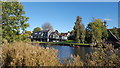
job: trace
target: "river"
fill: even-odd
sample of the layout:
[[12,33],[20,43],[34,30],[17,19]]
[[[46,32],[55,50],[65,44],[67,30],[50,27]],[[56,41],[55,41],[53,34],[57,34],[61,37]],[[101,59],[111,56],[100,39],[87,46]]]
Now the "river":
[[[54,48],[58,50],[58,58],[62,59],[66,59],[69,58],[69,60],[72,56],[73,55],[78,55],[82,58],[80,59],[84,59],[84,58],[87,53],[90,54],[88,53],[93,52],[94,47],[83,47],[85,46],[77,47],[64,46],[58,45],[52,45],[54,46],[48,45],[39,45],[42,47],[47,48],[45,47]],[[62,62],[64,62],[63,60]]]

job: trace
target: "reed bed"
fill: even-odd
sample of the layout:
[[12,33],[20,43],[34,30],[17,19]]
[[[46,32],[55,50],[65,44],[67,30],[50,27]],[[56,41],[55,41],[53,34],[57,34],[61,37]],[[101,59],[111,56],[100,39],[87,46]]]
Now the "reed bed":
[[27,43],[21,42],[15,42],[13,43],[8,43],[2,44],[2,66],[120,66],[120,49],[118,48],[119,49],[114,49],[111,44],[106,44],[106,46],[104,48],[100,46],[100,47],[95,49],[93,53],[87,54],[84,61],[80,59],[80,56],[79,55],[75,56],[73,56],[73,62],[72,62],[68,59],[67,58],[65,63],[62,63],[58,60],[60,60],[57,55],[58,54],[58,50],[57,50],[53,48],[44,48],[37,45],[32,45]]

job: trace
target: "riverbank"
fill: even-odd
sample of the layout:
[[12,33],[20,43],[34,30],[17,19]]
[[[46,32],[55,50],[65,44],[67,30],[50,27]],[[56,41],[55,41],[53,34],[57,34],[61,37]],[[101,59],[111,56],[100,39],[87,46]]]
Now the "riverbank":
[[[2,46],[0,44],[0,61],[2,61]],[[2,62],[0,62],[0,68],[2,66]]]
[[[74,56],[74,55],[72,56],[73,60],[73,62],[71,62],[69,58],[65,59],[64,58],[65,63],[62,63],[59,61],[63,59],[59,59],[58,55],[57,55],[59,51],[57,49],[46,47],[46,48],[38,46],[34,46],[30,44],[22,42],[13,42],[15,43],[3,44],[2,43],[3,48],[2,46],[2,60],[3,68],[6,66],[119,66],[120,64],[119,57],[120,59],[119,52],[120,54],[120,49],[114,49],[111,44],[106,44],[106,48],[102,49],[104,48],[99,48],[95,49],[93,53],[87,54],[85,56],[86,59],[82,60],[80,55]],[[86,51],[77,51],[83,53]],[[65,53],[64,50],[63,53]],[[61,50],[63,50],[62,48]],[[82,50],[81,48],[80,50]],[[67,50],[66,52],[68,52]]]
[[62,42],[31,42],[31,44],[35,44],[44,45],[56,45],[69,46],[85,46],[90,47],[92,45],[88,44],[78,43],[74,43]]

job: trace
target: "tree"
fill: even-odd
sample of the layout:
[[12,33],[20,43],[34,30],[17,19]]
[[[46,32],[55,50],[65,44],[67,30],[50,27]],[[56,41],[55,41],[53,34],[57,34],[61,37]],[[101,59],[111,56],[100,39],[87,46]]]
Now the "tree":
[[[106,40],[107,39],[109,35],[108,36],[108,31],[106,25],[107,24],[101,26],[102,32],[102,39]],[[102,23],[106,23],[108,22],[104,22]]]
[[71,34],[68,38],[68,40],[75,40],[74,30],[73,30],[69,33]]
[[2,19],[2,2],[0,0],[0,45],[2,42],[2,23],[1,25]]
[[18,36],[20,35],[20,30],[22,30],[23,34],[25,30],[29,25],[30,24],[26,23],[27,22],[29,18],[25,16],[24,17],[25,11],[24,12],[23,7],[21,3],[17,2],[2,2],[2,34],[3,32],[2,36],[4,40],[5,39],[9,41],[7,42],[13,42],[17,37]]
[[30,36],[31,35],[31,31],[25,31],[25,35],[26,34]]
[[86,37],[90,40],[88,41],[95,42],[93,43],[101,41],[103,39],[108,37],[108,33],[106,27],[102,21],[103,20],[98,19],[94,19],[94,21],[89,23],[86,30],[88,34],[87,35]]
[[42,26],[43,31],[44,30],[47,30],[54,31],[54,30],[50,23],[44,23]]
[[56,33],[59,34],[58,30],[55,30]]
[[84,43],[85,33],[84,25],[81,23],[82,19],[80,16],[77,16],[77,17],[74,28],[75,41],[79,43],[81,42]]
[[20,39],[25,42],[29,42],[31,40],[29,39],[31,35],[31,31],[25,31],[25,33],[20,35],[22,36]]
[[86,29],[85,40],[87,43],[91,43],[92,41],[92,35],[91,31],[88,30],[88,26]]
[[33,32],[41,31],[41,28],[39,27],[35,27],[37,28],[34,28]]

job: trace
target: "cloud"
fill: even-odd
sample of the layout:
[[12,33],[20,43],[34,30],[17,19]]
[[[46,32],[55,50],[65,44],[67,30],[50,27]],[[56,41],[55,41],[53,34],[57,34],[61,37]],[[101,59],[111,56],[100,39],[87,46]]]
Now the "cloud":
[[110,21],[111,21],[111,19],[106,18],[103,20]]

